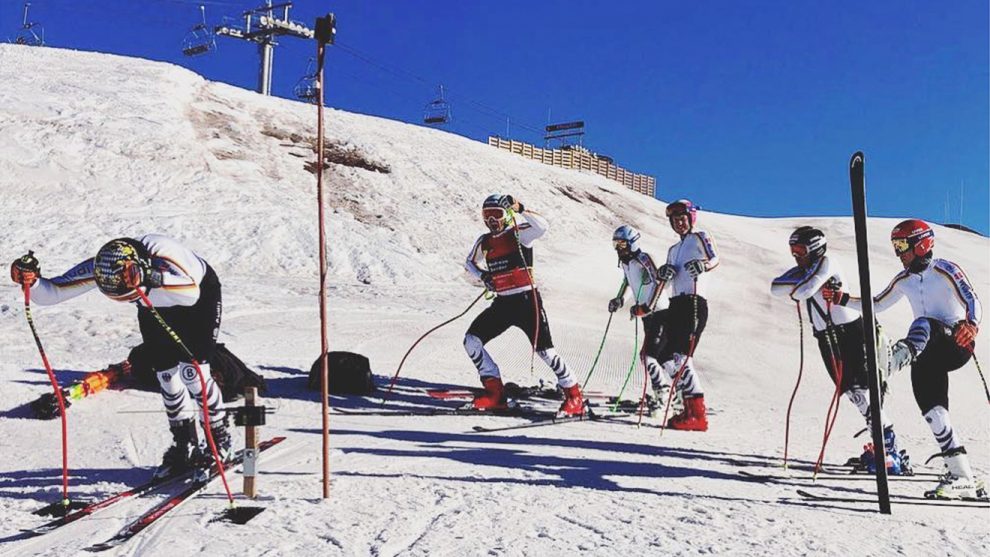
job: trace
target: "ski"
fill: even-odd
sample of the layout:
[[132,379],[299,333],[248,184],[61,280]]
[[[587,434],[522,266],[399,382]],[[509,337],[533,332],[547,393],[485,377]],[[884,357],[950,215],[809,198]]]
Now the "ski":
[[[141,532],[152,525],[160,518],[186,501],[198,494],[219,476],[219,471],[214,467],[205,481],[197,482],[192,482],[182,490],[172,495],[134,520],[105,542],[99,543],[86,548],[90,552],[100,552],[114,548],[128,541]],[[259,444],[258,451],[262,452],[284,441],[286,437],[275,437]],[[244,461],[244,450],[239,450],[231,461],[225,464],[225,469],[231,469]]]
[[[472,431],[480,433],[489,433],[548,426],[553,425],[557,425],[566,423],[581,422],[599,421],[603,418],[596,414],[589,412],[588,414],[577,416],[553,416],[539,419],[530,423],[499,427],[495,427],[473,426]],[[629,416],[629,414],[613,415],[610,417]]]
[[442,408],[438,407],[426,408],[398,409],[379,409],[361,410],[341,408],[333,408],[335,414],[350,416],[393,416],[397,417],[416,416],[490,416],[505,417],[552,416],[556,412],[548,410],[541,410],[529,407],[512,407],[501,409],[489,409],[483,410],[470,407],[452,407]]
[[134,487],[128,488],[103,499],[90,503],[82,508],[34,528],[23,530],[18,534],[0,541],[5,542],[18,541],[43,535],[100,511],[126,499],[132,498],[155,490],[192,475],[192,471],[182,473],[158,479],[153,479]]
[[[875,480],[874,475],[865,473],[851,473],[843,471],[831,470],[826,469],[819,472],[817,476],[813,476],[809,471],[801,470],[802,474],[798,475],[777,474],[754,472],[747,470],[738,470],[739,475],[757,481],[784,481],[788,480],[795,481],[838,480]],[[893,481],[906,482],[931,482],[932,478],[925,475],[889,475],[888,478]]]
[[[968,498],[960,499],[936,499],[919,496],[897,495],[890,495],[890,502],[900,504],[921,505],[964,508],[979,508],[983,509],[990,508],[990,500]],[[798,489],[797,494],[808,500],[835,502],[854,503],[865,503],[876,504],[876,499],[868,496],[860,497],[843,495],[839,496],[824,495]]]

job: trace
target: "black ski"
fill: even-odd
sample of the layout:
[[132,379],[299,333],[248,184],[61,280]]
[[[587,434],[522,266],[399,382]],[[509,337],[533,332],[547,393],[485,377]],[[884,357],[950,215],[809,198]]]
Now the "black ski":
[[[540,427],[577,422],[601,421],[602,417],[589,410],[587,414],[576,416],[560,416],[554,415],[540,418],[535,421],[529,423],[498,427],[473,426],[473,431],[480,433],[488,433]],[[608,417],[616,417],[629,416],[629,414],[616,414]]]
[[[985,509],[990,508],[990,501],[983,499],[934,499],[921,496],[891,495],[890,499],[891,503],[948,507],[967,508],[978,508]],[[844,495],[836,496],[826,495],[809,492],[798,488],[797,492],[802,498],[818,501],[853,503],[865,503],[876,504],[876,499],[865,495],[861,497]]]
[[[815,476],[811,475],[810,471],[801,470],[801,475],[793,475],[753,472],[748,470],[738,470],[740,475],[755,481],[799,481],[812,482],[816,480],[867,480],[872,481],[876,478],[871,474],[865,473],[852,473],[844,471],[824,469]],[[915,475],[888,475],[888,480],[903,482],[931,482],[934,478],[926,474],[917,474]]]
[[[205,481],[191,483],[181,491],[172,495],[146,512],[126,526],[111,538],[104,542],[87,547],[86,550],[92,552],[100,552],[114,548],[128,541],[141,532],[155,523],[158,519],[199,493],[219,476],[219,471],[214,467]],[[262,452],[284,441],[286,437],[275,437],[259,444],[258,451]],[[244,461],[244,450],[239,450],[230,462],[226,464],[225,469],[230,469]]]
[[399,417],[408,416],[486,416],[509,417],[552,417],[556,412],[549,410],[542,410],[530,407],[513,407],[501,409],[494,409],[482,410],[469,407],[439,408],[385,409],[350,409],[337,407],[333,409],[336,414],[351,416],[395,416]]

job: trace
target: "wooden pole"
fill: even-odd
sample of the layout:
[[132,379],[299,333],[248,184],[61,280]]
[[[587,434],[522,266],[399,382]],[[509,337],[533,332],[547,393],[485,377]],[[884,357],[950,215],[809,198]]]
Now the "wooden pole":
[[[253,499],[257,497],[256,476],[257,468],[258,446],[258,435],[257,426],[251,425],[246,426],[243,477],[244,481],[243,486],[243,491],[246,497]],[[245,407],[255,407],[257,396],[257,387],[247,387],[245,390]]]

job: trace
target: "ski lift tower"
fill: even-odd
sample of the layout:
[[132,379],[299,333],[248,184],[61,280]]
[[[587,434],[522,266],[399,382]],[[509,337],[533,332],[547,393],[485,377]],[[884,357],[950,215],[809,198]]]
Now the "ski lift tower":
[[44,46],[44,30],[40,23],[28,21],[28,12],[31,4],[27,2],[24,5],[22,26],[13,43],[30,46]]
[[[273,5],[272,0],[266,0],[266,5],[243,13],[244,21],[243,26],[221,25],[214,28],[214,33],[219,36],[224,36],[253,42],[258,45],[261,65],[259,71],[258,92],[266,96],[271,94],[271,86],[274,48],[277,44],[276,37],[285,35],[306,39],[315,39],[315,31],[301,23],[289,20],[289,10],[292,6],[292,1]],[[281,19],[275,16],[275,10],[282,10]]]

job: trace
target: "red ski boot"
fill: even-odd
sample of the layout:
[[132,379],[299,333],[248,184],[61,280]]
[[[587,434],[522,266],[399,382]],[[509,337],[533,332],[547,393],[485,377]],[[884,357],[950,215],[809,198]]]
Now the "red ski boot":
[[475,396],[473,400],[473,407],[478,410],[501,409],[506,409],[504,397],[504,387],[500,377],[482,377],[482,383],[486,392]]
[[669,420],[667,427],[671,429],[689,431],[707,431],[708,425],[706,414],[706,408],[703,395],[696,396],[684,399],[684,411]]
[[585,414],[584,400],[579,385],[576,384],[565,389],[564,392],[566,397],[558,412],[559,414],[567,416],[579,416]]

